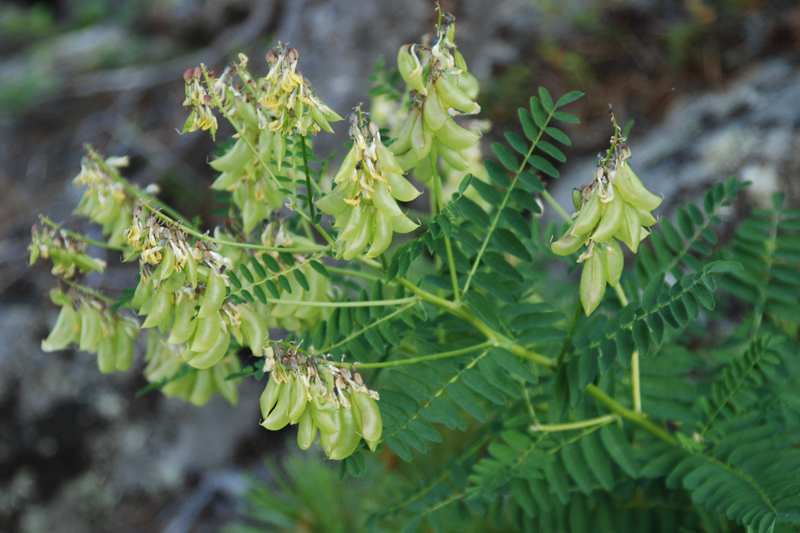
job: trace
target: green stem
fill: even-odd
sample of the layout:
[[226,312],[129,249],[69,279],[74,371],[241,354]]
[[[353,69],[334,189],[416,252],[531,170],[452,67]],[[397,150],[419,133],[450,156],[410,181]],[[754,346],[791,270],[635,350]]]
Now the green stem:
[[578,321],[580,317],[581,307],[581,302],[579,298],[576,304],[574,314],[570,329],[559,354],[556,361],[556,366],[560,366],[563,361],[575,332]]
[[349,276],[356,277],[370,281],[384,281],[384,278],[379,276],[363,272],[345,269],[337,267],[330,266],[326,266],[326,269],[331,273],[338,274],[344,276]]
[[[635,413],[642,413],[641,387],[640,382],[640,376],[639,353],[637,349],[632,352],[631,363],[631,375],[632,399]],[[627,306],[629,302],[619,282],[614,288],[621,305],[623,307]]]
[[120,251],[128,251],[128,249],[122,246],[116,246],[101,241],[97,241],[65,228],[57,224],[45,216],[40,217],[40,221],[52,227],[57,230],[62,231],[66,234],[89,245],[96,246],[111,250]]
[[481,262],[482,257],[489,243],[489,241],[499,221],[502,212],[509,200],[511,193],[519,179],[520,174],[524,168],[536,147],[544,132],[547,125],[552,118],[552,112],[547,118],[544,125],[540,128],[537,137],[532,143],[530,149],[523,159],[516,172],[514,178],[509,187],[491,223],[485,238],[477,255],[467,278],[463,291],[465,295],[469,289],[472,280]]
[[495,344],[491,341],[487,341],[480,344],[465,348],[429,355],[400,360],[377,363],[356,364],[356,369],[384,368],[415,364],[444,358],[455,357],[488,348]]
[[102,301],[107,304],[112,305],[116,302],[114,300],[84,285],[62,278],[61,282],[62,281],[68,285],[97,299]]
[[572,218],[570,216],[555,200],[549,192],[545,190],[541,192],[542,196],[553,209],[567,222],[571,222]]
[[[214,238],[188,227],[182,225],[180,229],[186,233],[204,241],[232,247],[257,250],[296,253],[326,252],[330,250],[330,246],[325,246],[283,247],[266,246],[262,245],[254,244],[241,243],[229,240]],[[146,204],[142,204],[146,207],[156,216],[169,223],[178,224],[175,220]]]
[[[551,370],[556,370],[555,361],[522,346],[494,331],[479,319],[468,309],[433,295],[406,280],[401,278],[399,282],[426,302],[431,304],[472,324],[491,341],[498,345],[503,345],[514,354]],[[652,422],[646,419],[643,414],[625,408],[594,385],[590,383],[585,390],[587,394],[592,396],[614,413],[627,420],[639,426],[663,441],[675,445],[680,445],[678,440]]]
[[[305,138],[304,134],[299,136],[301,145],[303,160],[307,190],[307,199],[309,206],[310,216],[312,223],[316,220],[314,202],[313,204],[312,193],[311,180],[309,171],[306,147]],[[295,140],[299,137],[295,134]]]
[[585,390],[585,392],[592,396],[614,413],[618,414],[622,418],[634,423],[663,441],[669,444],[680,446],[680,442],[674,437],[652,422],[646,419],[642,413],[635,412],[624,407],[617,402],[593,384],[589,384]]
[[323,308],[330,307],[336,308],[349,307],[378,307],[395,305],[399,305],[412,302],[416,303],[420,301],[420,297],[408,297],[399,299],[345,302],[326,302],[304,301],[282,300],[271,300],[275,303],[308,307],[319,307]]
[[[456,268],[450,239],[446,234],[444,237],[447,256],[455,302],[460,302],[461,298]],[[436,210],[435,211],[438,216],[442,216],[443,203],[440,179],[436,166],[437,160],[437,154],[433,149],[430,153],[432,169],[432,174],[434,185],[434,190]]]
[[530,427],[531,431],[553,432],[574,430],[601,425],[605,425],[618,419],[620,415],[614,414],[610,414],[594,418],[571,423],[543,425],[534,424]]
[[350,335],[341,341],[330,346],[326,351],[330,351],[337,347],[345,345],[352,340],[364,334],[368,330],[379,325],[380,323],[385,322],[406,311],[418,303],[414,302],[400,308],[391,313],[376,320],[363,328],[357,332]]

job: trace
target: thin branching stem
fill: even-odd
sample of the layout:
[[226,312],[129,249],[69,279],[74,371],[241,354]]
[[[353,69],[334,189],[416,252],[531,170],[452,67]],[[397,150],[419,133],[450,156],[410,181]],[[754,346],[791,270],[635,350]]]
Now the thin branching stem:
[[[432,174],[434,185],[434,200],[435,212],[438,216],[442,216],[443,203],[441,186],[439,174],[436,167],[437,163],[437,155],[435,151],[431,150],[430,159],[431,157]],[[451,242],[449,236],[444,235],[446,251],[451,280],[453,288],[454,300],[460,303],[461,297]]]
[[40,221],[52,227],[57,230],[62,231],[66,234],[89,245],[96,246],[111,250],[123,252],[129,250],[123,246],[118,246],[88,238],[78,233],[63,227],[46,217],[41,216]]

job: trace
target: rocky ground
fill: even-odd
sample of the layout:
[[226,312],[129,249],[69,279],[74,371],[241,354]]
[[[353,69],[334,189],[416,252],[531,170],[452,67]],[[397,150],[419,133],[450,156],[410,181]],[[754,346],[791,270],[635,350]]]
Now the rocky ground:
[[[108,155],[131,154],[133,165],[126,175],[139,184],[160,183],[164,199],[190,215],[208,216],[213,205],[204,191],[213,178],[205,162],[214,145],[201,133],[179,136],[174,129],[184,123],[182,71],[201,62],[220,70],[240,49],[259,59],[278,39],[300,49],[302,68],[327,103],[342,113],[364,99],[376,58],[382,54],[392,66],[399,44],[415,41],[435,22],[432,2],[309,1],[180,0],[136,3],[137,10],[99,1],[88,15],[81,2],[64,0],[42,4],[36,17],[24,2],[11,2],[0,9],[0,257],[0,531],[169,531],[214,531],[235,514],[243,473],[259,471],[263,455],[280,453],[281,439],[258,428],[257,382],[244,383],[237,407],[216,398],[200,409],[152,393],[138,398],[134,394],[147,383],[135,372],[101,376],[91,355],[72,350],[46,355],[38,349],[57,315],[45,294],[56,284],[45,265],[25,266],[30,226],[41,212],[98,238],[98,231],[70,214],[80,195],[69,182],[78,171],[85,141]],[[784,190],[798,204],[800,160],[800,7],[793,1],[706,2],[658,0],[606,1],[465,0],[441,3],[457,15],[457,43],[483,87],[481,102],[494,127],[487,140],[497,140],[506,129],[518,129],[515,110],[542,84],[556,94],[578,88],[588,94],[573,110],[585,123],[568,130],[575,141],[559,181],[550,185],[562,205],[569,205],[569,191],[590,177],[595,155],[612,134],[606,107],[612,102],[619,120],[635,119],[631,144],[635,168],[647,185],[668,198],[663,212],[701,194],[708,184],[736,173],[755,183],[744,207],[765,201],[774,190]],[[113,294],[126,285],[133,271],[115,266],[87,282]],[[323,154],[342,145],[344,128],[315,146]]]

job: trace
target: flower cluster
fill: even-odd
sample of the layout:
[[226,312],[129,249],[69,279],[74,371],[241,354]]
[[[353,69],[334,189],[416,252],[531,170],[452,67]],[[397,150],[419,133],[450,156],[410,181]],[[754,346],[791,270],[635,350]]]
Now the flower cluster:
[[[192,132],[199,129],[212,131],[211,132],[213,138],[218,128],[218,123],[216,117],[213,112],[215,105],[212,97],[206,88],[201,84],[202,75],[202,71],[201,67],[193,67],[186,70],[183,75],[185,83],[185,91],[186,97],[182,106],[189,106],[193,109],[183,128],[183,132]],[[213,71],[209,74],[213,79]]]
[[466,62],[454,43],[455,17],[447,12],[431,47],[418,44],[401,46],[398,56],[398,68],[403,78],[412,89],[411,96],[412,105],[407,116],[398,133],[396,142],[389,147],[404,170],[416,167],[414,176],[423,181],[429,180],[432,174],[432,161],[427,158],[432,150],[457,170],[465,170],[468,165],[461,152],[477,143],[481,135],[457,124],[452,118],[457,115],[478,113],[481,107],[473,100],[477,93],[477,80],[468,74]]
[[178,397],[195,405],[205,405],[215,392],[221,395],[234,406],[238,400],[238,387],[239,379],[226,379],[231,375],[241,372],[241,364],[235,354],[230,352],[217,364],[210,368],[201,370],[186,368],[180,356],[182,347],[166,343],[162,335],[152,329],[148,337],[144,359],[146,363],[143,373],[146,379],[152,383],[164,382],[160,389],[165,396]]
[[135,202],[134,198],[126,190],[117,169],[129,166],[129,157],[110,157],[103,161],[95,152],[90,152],[81,160],[81,170],[78,176],[74,177],[73,184],[87,188],[75,212],[88,217],[94,222],[102,225],[102,234],[108,237],[109,244],[117,246],[123,243],[123,232],[131,223],[131,212]]
[[[232,192],[232,202],[241,211],[245,231],[250,232],[274,210],[280,208],[288,190],[283,184],[292,183],[297,178],[295,169],[301,166],[303,150],[307,150],[305,136],[314,135],[322,130],[333,132],[330,123],[342,118],[318,98],[297,68],[299,55],[298,50],[280,45],[266,55],[266,60],[270,68],[266,76],[255,79],[246,68],[250,60],[243,54],[239,54],[239,62],[229,65],[218,79],[209,73],[210,87],[203,89],[197,76],[203,69],[187,71],[187,95],[197,95],[186,100],[185,105],[193,105],[192,118],[210,113],[213,105],[221,104],[221,111],[236,125],[235,143],[222,155],[210,163],[211,167],[221,173],[211,188]],[[183,131],[193,131],[194,122],[188,121]],[[291,164],[284,164],[288,156]]]
[[202,246],[202,240],[192,247],[188,241],[185,233],[179,229],[162,224],[159,218],[152,213],[143,222],[141,207],[136,208],[132,226],[126,233],[126,238],[140,254],[140,280],[130,303],[142,315],[146,315],[142,328],[158,328],[163,335],[170,331],[165,343],[185,346],[179,357],[196,369],[207,369],[219,363],[229,351],[231,334],[242,345],[248,345],[256,356],[260,356],[267,338],[267,329],[264,319],[248,305],[235,303],[227,299],[229,283],[227,272],[232,268],[231,259]]
[[269,381],[260,399],[263,421],[260,425],[271,430],[280,430],[288,424],[298,424],[298,444],[301,449],[308,449],[314,441],[319,430],[319,442],[329,459],[341,460],[349,456],[355,451],[363,437],[370,449],[374,451],[380,441],[383,426],[377,401],[379,397],[378,393],[367,389],[359,373],[338,367],[323,357],[303,353],[295,347],[285,349],[277,345],[274,349],[268,349],[263,370],[271,372]]
[[394,232],[407,233],[416,229],[419,225],[411,221],[401,210],[396,201],[411,201],[421,193],[402,176],[404,172],[393,155],[382,142],[378,126],[373,121],[365,124],[359,119],[360,111],[351,115],[350,135],[353,145],[333,180],[337,187],[316,204],[320,210],[336,217],[335,226],[341,229],[337,237],[338,253],[348,260],[353,258],[369,245],[366,257],[376,257],[385,251],[390,244]]
[[108,373],[127,370],[131,366],[133,358],[133,339],[138,336],[138,325],[136,321],[108,308],[105,303],[89,295],[66,294],[59,289],[53,289],[50,294],[52,302],[61,308],[57,321],[47,338],[42,341],[41,347],[44,352],[63,350],[72,343],[78,344],[79,349],[97,354],[97,363],[101,372]]
[[587,245],[587,249],[578,257],[578,262],[584,262],[580,290],[581,300],[587,316],[598,306],[605,292],[606,282],[614,288],[619,282],[623,267],[623,256],[618,240],[626,244],[631,251],[636,253],[640,242],[650,234],[648,228],[657,222],[650,212],[659,206],[663,199],[647,191],[628,163],[631,153],[627,145],[615,143],[610,157],[604,159],[598,167],[593,182],[575,193],[574,200],[577,211],[573,216],[573,221],[565,235],[550,245],[557,255],[569,255]]
[[86,243],[71,236],[62,230],[57,230],[41,221],[41,223],[33,225],[31,230],[32,242],[29,246],[30,255],[29,264],[33,265],[40,256],[53,262],[52,274],[66,278],[71,278],[79,273],[83,274],[95,271],[103,272],[106,266],[106,262],[86,254]]

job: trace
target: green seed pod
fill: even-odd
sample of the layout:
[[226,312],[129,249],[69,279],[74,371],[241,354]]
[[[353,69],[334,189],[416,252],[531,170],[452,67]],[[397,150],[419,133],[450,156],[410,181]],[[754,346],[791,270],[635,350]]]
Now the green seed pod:
[[589,200],[583,206],[574,220],[570,234],[575,235],[583,235],[588,233],[594,229],[600,219],[603,209],[603,205],[596,190]]
[[294,378],[292,385],[291,405],[288,412],[289,419],[291,424],[296,424],[306,410],[307,402],[307,390],[304,384],[299,379]]
[[345,260],[350,260],[360,253],[371,241],[374,227],[374,207],[367,207],[368,212],[364,218],[364,223],[360,231],[352,240],[348,241],[342,255]]
[[403,234],[412,232],[418,228],[419,224],[414,222],[405,215],[404,214],[395,217],[391,217],[392,227],[394,232]]
[[605,242],[603,247],[605,255],[606,267],[608,278],[608,282],[613,288],[619,283],[624,265],[624,257],[620,246],[616,239],[612,238]]
[[224,278],[220,275],[213,271],[209,273],[207,285],[205,293],[198,315],[199,318],[205,318],[213,315],[216,316],[217,312],[224,302],[226,294],[226,284]]
[[303,450],[307,450],[312,445],[317,433],[317,427],[314,423],[313,417],[310,409],[306,409],[300,418],[298,424],[298,433],[297,438],[298,446]]
[[466,62],[461,53],[456,49],[454,52],[454,61],[456,68],[463,70],[461,76],[464,77],[468,77],[468,71]]
[[393,197],[400,201],[407,202],[412,201],[418,197],[421,193],[404,177],[402,175],[391,172],[386,172],[387,183]]
[[131,367],[133,360],[134,346],[133,339],[122,321],[118,321],[115,326],[114,348],[115,356],[115,367],[117,371],[126,371]]
[[349,207],[340,193],[338,186],[337,189],[316,201],[316,206],[319,211],[334,216],[339,215]]
[[423,78],[418,62],[413,55],[413,45],[406,44],[401,47],[399,51],[397,60],[398,64],[398,69],[405,82],[413,89],[418,91],[423,95],[427,95],[427,90],[424,84]]
[[605,204],[605,209],[595,232],[592,234],[591,239],[597,242],[604,242],[610,239],[616,233],[623,222],[624,206],[624,199],[619,195],[615,195],[613,199],[609,203]]
[[212,184],[211,187],[214,190],[229,190],[236,186],[244,176],[241,168],[233,172],[224,172],[220,174]]
[[636,208],[638,213],[640,222],[642,226],[648,227],[656,224],[657,220],[653,217],[651,213],[642,209]]
[[463,91],[445,74],[444,74],[437,79],[435,86],[441,97],[446,103],[462,112],[469,114],[475,114],[479,113],[481,109],[479,105]]
[[190,284],[193,289],[197,287],[197,277],[198,271],[197,264],[194,258],[190,253],[188,256],[184,270],[187,274]]
[[197,324],[195,332],[191,340],[190,344],[192,352],[199,353],[205,352],[213,347],[220,336],[229,336],[225,333],[221,335],[221,322],[218,312],[213,315],[206,317],[201,317],[196,319]]
[[338,408],[335,403],[326,401],[318,395],[316,390],[312,387],[311,391],[312,395],[310,407],[314,420],[315,425],[320,428],[321,433],[331,434],[338,432]]
[[551,248],[554,253],[561,256],[567,256],[579,250],[585,243],[589,235],[572,235],[568,230],[565,235],[559,239],[551,243]]
[[252,353],[257,357],[262,355],[262,351],[268,335],[268,330],[266,325],[262,319],[249,307],[242,305],[240,308],[242,329],[246,336]]
[[142,278],[139,282],[132,298],[131,303],[132,306],[137,308],[140,307],[147,301],[151,294],[151,288],[149,284]]
[[432,85],[424,101],[422,111],[423,116],[426,126],[435,132],[442,128],[446,122],[450,120],[450,116],[439,96],[436,85]]
[[70,301],[67,304],[63,305],[53,329],[45,340],[42,341],[41,346],[42,351],[47,352],[51,352],[61,350],[68,346],[79,333],[80,316]]
[[580,210],[583,204],[583,196],[579,188],[573,188],[572,193],[572,199],[574,207],[576,212]]
[[337,173],[333,179],[334,183],[340,184],[349,180],[352,176],[358,162],[358,153],[354,145],[344,159]]
[[418,160],[420,160],[427,156],[430,150],[432,143],[432,130],[426,127],[424,118],[420,115],[416,120],[411,135],[411,148],[417,156]]
[[373,202],[376,208],[387,216],[391,217],[401,215],[402,213],[396,201],[389,191],[385,182],[377,181],[374,182],[373,190],[371,194]]
[[225,332],[218,334],[216,340],[208,350],[199,353],[189,350],[185,350],[181,356],[189,365],[195,368],[203,370],[210,368],[216,364],[224,358],[230,345],[230,335]]
[[368,444],[371,451],[375,451],[382,433],[382,420],[380,410],[377,402],[366,393],[354,392],[352,395],[354,402],[358,407],[361,418],[362,435]]
[[158,289],[160,291],[165,291],[171,293],[175,292],[183,286],[186,280],[186,274],[183,272],[175,272],[174,269],[172,275],[167,278],[166,280],[161,283]]
[[393,235],[392,226],[392,219],[380,211],[376,211],[374,218],[374,222],[373,235],[370,244],[370,248],[366,256],[368,258],[375,258],[385,251],[391,244]]
[[431,179],[433,175],[433,162],[430,157],[425,157],[417,163],[413,170],[413,174],[414,178],[423,183],[427,183]]
[[314,122],[323,130],[330,133],[333,133],[333,130],[325,116],[318,107],[314,106],[310,106],[309,110]]
[[80,309],[81,321],[81,330],[79,346],[79,350],[92,352],[97,350],[100,341],[103,336],[103,325],[99,311],[89,304],[82,304]]
[[433,148],[449,166],[458,171],[464,171],[468,169],[469,165],[464,158],[460,150],[456,150],[446,145],[437,138],[435,138]]
[[290,375],[289,379],[281,384],[277,402],[274,408],[260,425],[270,430],[276,431],[281,429],[289,423],[289,409],[291,406],[291,398],[292,388],[294,384]]
[[208,402],[215,390],[215,386],[212,372],[208,371],[204,372],[198,372],[194,374],[195,380],[188,398],[189,402],[195,405],[203,405]]
[[607,278],[606,265],[600,254],[595,251],[585,262],[581,277],[580,290],[580,297],[586,316],[589,316],[599,305],[605,293]]
[[361,439],[360,419],[357,418],[355,410],[351,402],[351,408],[346,408],[342,407],[339,409],[340,425],[340,430],[337,435],[336,441],[332,443],[332,447],[329,458],[333,460],[342,460],[351,455],[357,447]]
[[229,151],[219,158],[209,163],[212,168],[220,172],[231,172],[238,171],[246,165],[250,160],[252,156],[250,149],[243,137],[240,137]]
[[104,374],[113,373],[116,369],[115,353],[114,348],[115,348],[114,337],[107,336],[100,339],[97,348],[97,364],[100,371]]
[[663,199],[649,192],[644,186],[641,181],[626,162],[619,162],[617,168],[614,186],[619,190],[626,201],[636,207],[647,211],[651,211],[660,205]]
[[281,388],[281,384],[277,382],[273,375],[270,375],[268,382],[260,398],[260,405],[262,416],[262,418],[266,419],[277,403]]
[[643,237],[641,234],[643,232],[639,218],[638,212],[635,207],[625,201],[624,205],[623,222],[614,237],[620,240],[626,244],[632,252],[637,253],[639,243]]
[[185,296],[175,308],[175,319],[169,336],[166,342],[169,344],[181,344],[189,340],[195,332],[198,321],[194,317],[196,302]]
[[284,136],[280,133],[276,133],[273,138],[272,144],[274,156],[277,163],[278,169],[281,170],[287,150],[286,145],[286,140]]
[[421,112],[420,108],[417,106],[412,106],[401,127],[396,139],[387,149],[395,155],[403,154],[411,149],[411,144],[412,132]]
[[242,96],[234,98],[234,105],[238,114],[247,124],[249,126],[253,128],[259,128],[259,123],[258,116],[252,104],[247,103]]
[[402,168],[396,160],[393,153],[388,150],[382,143],[377,143],[376,150],[376,155],[384,171],[402,174],[403,170]]
[[395,155],[395,159],[404,171],[407,171],[412,168],[421,160],[415,151],[409,148],[409,150],[399,155]]
[[463,150],[471,147],[476,144],[482,136],[460,126],[453,120],[447,120],[441,129],[436,132],[436,136],[445,144],[450,147],[457,150]]
[[363,202],[351,210],[350,216],[342,230],[339,234],[337,240],[342,241],[347,241],[352,239],[361,232],[367,221],[367,205]]
[[[148,313],[147,312],[147,317],[142,325],[144,329],[156,327],[168,320],[173,307],[171,294],[167,291],[157,291],[153,300],[153,304]],[[147,307],[142,306],[142,313]]]

